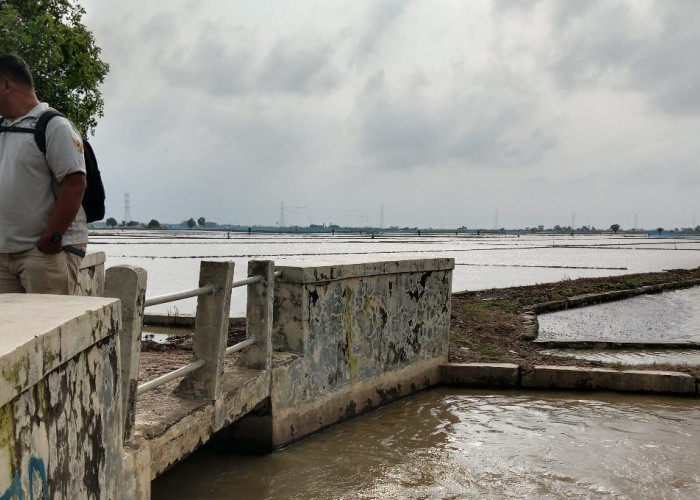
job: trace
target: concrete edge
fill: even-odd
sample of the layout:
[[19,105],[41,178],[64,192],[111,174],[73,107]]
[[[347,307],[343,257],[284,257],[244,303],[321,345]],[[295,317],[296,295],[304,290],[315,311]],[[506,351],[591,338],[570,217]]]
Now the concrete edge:
[[429,258],[427,259],[399,259],[388,261],[364,262],[356,263],[310,262],[297,266],[276,266],[276,270],[282,272],[277,281],[287,283],[299,283],[303,284],[322,283],[346,279],[359,278],[381,275],[449,271],[454,269],[454,258]]
[[571,297],[565,299],[538,304],[526,309],[527,313],[541,314],[542,313],[574,308],[631,298],[636,296],[694,287],[700,285],[700,279],[690,279],[685,281],[661,283],[653,285],[649,285],[631,289],[619,290],[615,290],[599,293],[587,294]]
[[700,381],[687,373],[667,371],[621,370],[573,366],[558,366],[540,365],[528,369],[517,364],[503,363],[446,363],[440,367],[442,384],[470,387],[557,390],[606,391],[699,396]]
[[695,350],[700,349],[700,343],[696,342],[682,341],[675,342],[671,341],[667,342],[646,342],[624,341],[609,341],[594,339],[564,340],[551,340],[553,339],[539,340],[535,339],[534,343],[542,347],[550,348],[587,349],[647,349],[662,350],[666,349],[681,350]]
[[[21,338],[13,349],[0,355],[0,406],[4,405],[29,388],[35,386],[51,372],[93,346],[115,335],[121,327],[121,304],[117,299],[97,297],[51,296],[51,300],[57,307],[73,304],[73,311],[83,310],[70,319],[57,318],[55,323],[43,331],[30,332],[31,338]],[[24,294],[16,294],[24,299],[32,297]],[[49,315],[52,308],[45,307]]]
[[80,265],[80,269],[84,269],[97,266],[98,265],[105,265],[106,259],[105,252],[101,251],[94,252],[87,252],[83,258]]

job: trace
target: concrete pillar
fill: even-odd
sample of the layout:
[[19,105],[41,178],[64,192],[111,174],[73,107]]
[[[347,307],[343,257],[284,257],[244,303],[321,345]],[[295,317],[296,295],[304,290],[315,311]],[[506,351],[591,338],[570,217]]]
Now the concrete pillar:
[[123,439],[126,444],[133,436],[133,431],[135,420],[135,407],[138,382],[141,338],[147,277],[146,269],[130,266],[115,266],[108,269],[105,274],[104,296],[120,299],[122,306],[122,328],[119,337],[121,389],[124,423]]
[[105,252],[88,252],[82,260],[79,268],[77,285],[73,295],[88,296],[104,296],[105,266]]
[[210,294],[199,296],[197,305],[195,325],[194,352],[195,360],[204,360],[206,365],[185,377],[178,388],[178,392],[182,395],[193,396],[214,400],[218,399],[221,393],[221,380],[224,368],[224,360],[228,330],[228,318],[230,311],[230,305],[234,268],[234,262],[218,262],[202,261],[200,269],[199,288],[210,284],[215,287],[215,291]]
[[151,496],[151,456],[149,440],[143,436],[137,433],[129,442],[124,444],[124,452],[123,456],[124,466],[124,472],[123,481],[121,485],[121,498],[125,499],[142,500],[150,500]]
[[269,370],[271,365],[273,305],[274,291],[274,275],[275,267],[273,261],[259,261],[251,260],[248,265],[248,277],[262,276],[264,280],[247,286],[247,338],[256,338],[256,343],[242,351],[237,361],[238,365],[259,369]]

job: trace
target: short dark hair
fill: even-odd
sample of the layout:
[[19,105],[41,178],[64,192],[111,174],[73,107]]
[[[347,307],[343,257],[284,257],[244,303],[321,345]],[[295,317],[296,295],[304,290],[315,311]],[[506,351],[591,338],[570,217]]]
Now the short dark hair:
[[15,54],[7,53],[0,53],[0,77],[8,78],[16,83],[32,88],[34,87],[33,77],[28,65],[22,58]]

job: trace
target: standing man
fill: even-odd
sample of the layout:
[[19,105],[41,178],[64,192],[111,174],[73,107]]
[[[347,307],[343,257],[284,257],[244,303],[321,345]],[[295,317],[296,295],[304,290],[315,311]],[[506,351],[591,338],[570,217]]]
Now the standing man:
[[[72,294],[76,288],[78,271],[88,240],[86,217],[81,204],[86,185],[86,178],[82,137],[68,119],[58,116],[48,122],[46,130],[46,153],[41,153],[32,133],[0,132],[0,293],[35,293]],[[35,93],[32,74],[26,62],[16,55],[0,53],[0,126],[9,127],[34,128],[40,115],[49,108],[48,104],[39,102]]]

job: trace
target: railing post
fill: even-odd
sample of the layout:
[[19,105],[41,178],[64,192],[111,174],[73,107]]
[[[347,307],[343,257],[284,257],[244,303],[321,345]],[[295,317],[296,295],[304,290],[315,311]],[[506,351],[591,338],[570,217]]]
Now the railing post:
[[241,352],[236,362],[237,365],[253,368],[269,370],[271,366],[273,306],[274,290],[274,273],[275,267],[273,261],[259,261],[251,260],[248,264],[248,276],[262,276],[262,281],[247,286],[247,338],[256,338],[256,343]]
[[194,355],[196,360],[201,359],[205,361],[205,365],[198,370],[186,376],[179,385],[178,392],[183,395],[200,397],[215,400],[221,395],[221,380],[224,368],[224,360],[228,330],[228,323],[234,268],[234,262],[219,262],[201,261],[199,287],[211,284],[215,287],[214,293],[198,296],[195,324]]
[[144,304],[147,280],[147,273],[145,269],[131,266],[115,266],[108,269],[105,274],[104,297],[120,298],[122,309],[122,327],[119,336],[121,392],[123,419],[123,439],[125,443],[132,439],[135,420],[135,413],[136,393],[138,382],[141,337],[144,311]]

